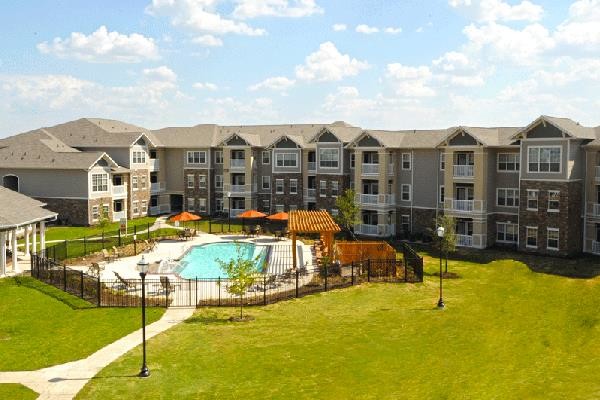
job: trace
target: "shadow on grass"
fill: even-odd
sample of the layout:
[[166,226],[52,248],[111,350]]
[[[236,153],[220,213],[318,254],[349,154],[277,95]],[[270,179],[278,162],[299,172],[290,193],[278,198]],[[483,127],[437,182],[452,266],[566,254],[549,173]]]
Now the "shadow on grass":
[[50,285],[45,284],[30,277],[16,276],[13,279],[16,286],[21,286],[38,291],[43,294],[53,298],[65,304],[74,310],[79,310],[97,308],[94,305],[84,300],[70,294],[62,291]]
[[221,316],[217,315],[217,313],[204,313],[202,314],[193,316],[184,321],[184,323],[189,324],[225,324],[230,323],[229,317]]

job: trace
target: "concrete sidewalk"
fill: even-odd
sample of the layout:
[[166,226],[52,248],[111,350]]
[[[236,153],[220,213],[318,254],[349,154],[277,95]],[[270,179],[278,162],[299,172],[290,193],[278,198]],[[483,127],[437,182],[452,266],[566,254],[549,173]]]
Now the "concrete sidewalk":
[[[133,348],[141,344],[142,340],[142,333],[141,328],[99,350],[87,358],[34,371],[0,372],[0,383],[20,383],[39,393],[38,399],[57,399],[62,400],[73,399],[89,380],[95,376],[99,371]],[[169,308],[161,319],[146,327],[146,338],[148,339],[175,326],[191,316],[196,308]],[[132,371],[132,375],[138,372]]]

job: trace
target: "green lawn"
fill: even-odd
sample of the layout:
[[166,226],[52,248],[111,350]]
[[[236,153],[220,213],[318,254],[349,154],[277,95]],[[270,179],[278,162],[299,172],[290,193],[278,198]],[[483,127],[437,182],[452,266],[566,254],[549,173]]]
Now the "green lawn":
[[0,384],[0,399],[7,400],[33,400],[37,398],[38,394],[32,390],[22,385],[18,384]]
[[[25,370],[33,370],[83,358],[140,327],[141,316],[140,309],[94,308],[89,303],[28,277],[23,277],[18,280],[14,278],[7,278],[0,280],[0,343],[0,371]],[[162,314],[164,309],[149,309],[148,314],[149,321],[156,321]],[[6,398],[0,394],[0,398]]]
[[[104,229],[97,226],[84,226],[80,227],[72,226],[53,226],[48,228],[46,232],[46,241],[59,240],[68,240],[82,238],[85,236],[96,236],[101,235],[103,231],[108,232],[118,231],[119,227],[119,222],[111,223],[106,227]],[[148,224],[152,225],[156,219],[156,217],[143,217],[128,221],[128,231],[132,232],[134,226],[137,226],[141,230],[146,229]],[[37,238],[39,242],[39,234]]]
[[[446,310],[434,309],[438,296],[438,278],[427,274],[424,284],[368,284],[249,310],[255,321],[243,323],[228,322],[226,318],[236,313],[234,309],[208,309],[198,311],[192,319],[150,340],[147,353],[152,376],[145,380],[127,377],[139,370],[141,351],[138,347],[103,370],[80,392],[79,399],[117,398],[127,399],[188,398],[240,399],[319,399],[587,399],[600,397],[600,315],[598,305],[600,297],[600,279],[574,279],[533,272],[523,264],[509,259],[485,264],[451,261],[449,269],[462,277],[447,281],[445,287]],[[437,268],[437,259],[428,260],[426,271],[432,274]]]
[[[232,219],[229,227],[229,225],[226,218],[223,223],[219,222],[212,222],[212,233],[230,232],[240,232],[242,229],[242,224],[239,219]],[[193,221],[179,224],[182,226],[188,227],[193,229],[197,229],[204,232],[209,232],[209,221],[205,219],[198,221]]]

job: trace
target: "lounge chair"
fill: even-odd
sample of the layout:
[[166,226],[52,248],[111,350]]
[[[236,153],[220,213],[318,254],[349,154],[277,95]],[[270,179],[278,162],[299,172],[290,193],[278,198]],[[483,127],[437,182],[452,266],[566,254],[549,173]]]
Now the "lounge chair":
[[113,271],[113,272],[122,285],[125,290],[135,289],[135,284],[131,283],[131,282],[126,280],[115,271]]
[[145,240],[144,241],[145,245],[146,244],[148,252],[154,251],[156,247],[156,242],[152,240],[153,241]]
[[175,291],[175,287],[178,286],[172,284],[167,276],[160,276],[160,278],[161,288],[168,294],[169,294]]
[[117,246],[112,246],[114,257],[118,258],[122,257],[122,253],[115,247]]
[[99,277],[101,273],[104,269],[104,265],[100,266],[98,263],[94,262],[93,262],[88,269],[87,274],[95,277]]
[[104,261],[109,262],[114,261],[115,258],[113,254],[112,256],[106,249],[102,249],[102,253]]

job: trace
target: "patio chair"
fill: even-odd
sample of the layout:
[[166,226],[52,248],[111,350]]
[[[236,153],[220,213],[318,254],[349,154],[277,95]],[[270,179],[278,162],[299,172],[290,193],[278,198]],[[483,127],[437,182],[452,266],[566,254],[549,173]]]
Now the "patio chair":
[[107,262],[110,262],[115,260],[115,259],[114,255],[111,255],[106,249],[102,249],[103,260]]
[[135,289],[135,285],[132,283],[123,278],[120,274],[115,271],[113,271],[116,277],[122,285],[125,290],[128,290]]
[[118,258],[122,257],[122,253],[115,247],[117,246],[112,246],[114,257]]
[[148,252],[151,252],[155,250],[156,246],[156,242],[152,240],[151,241],[147,240],[144,240],[144,242],[147,247]]
[[161,288],[168,294],[175,292],[175,288],[179,285],[173,285],[167,276],[160,276],[160,278]]
[[87,274],[95,277],[99,277],[101,273],[104,269],[105,268],[103,264],[101,267],[99,263],[93,262],[88,269]]

